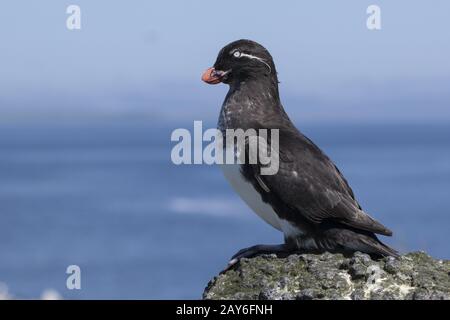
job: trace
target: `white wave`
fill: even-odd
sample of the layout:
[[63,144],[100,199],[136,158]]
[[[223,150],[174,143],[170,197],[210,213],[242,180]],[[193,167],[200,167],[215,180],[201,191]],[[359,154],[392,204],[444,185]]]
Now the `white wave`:
[[0,300],[9,300],[13,298],[11,294],[9,292],[8,286],[5,284],[0,282]]
[[46,289],[41,295],[40,299],[43,300],[61,300],[62,298],[62,296],[56,290],[52,289]]
[[234,199],[230,197],[199,197],[195,198],[183,197],[176,197],[169,200],[168,207],[172,212],[183,214],[201,214],[213,216],[245,217],[248,209],[239,199]]
[[[53,289],[47,289],[45,290],[44,290],[40,297],[41,300],[60,300],[64,298],[55,290]],[[0,282],[0,300],[7,300],[20,299],[20,297],[17,297],[11,294],[8,287],[5,283]]]

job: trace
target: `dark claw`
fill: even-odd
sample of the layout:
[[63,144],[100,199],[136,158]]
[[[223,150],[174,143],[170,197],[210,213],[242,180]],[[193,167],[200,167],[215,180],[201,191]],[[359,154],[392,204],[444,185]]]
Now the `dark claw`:
[[286,244],[282,244],[280,245],[257,245],[246,248],[240,250],[235,254],[232,257],[227,266],[221,273],[223,273],[229,270],[235,266],[242,258],[251,258],[259,255],[266,254],[276,254],[277,256],[284,257],[295,251]]

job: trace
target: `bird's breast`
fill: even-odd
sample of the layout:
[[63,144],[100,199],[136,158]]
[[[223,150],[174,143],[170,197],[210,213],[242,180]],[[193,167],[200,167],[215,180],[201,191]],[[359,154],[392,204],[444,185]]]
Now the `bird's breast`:
[[241,172],[241,164],[223,164],[220,166],[225,177],[235,191],[248,206],[260,217],[275,228],[281,231],[280,219],[270,204],[264,202],[260,194],[249,181],[246,180]]

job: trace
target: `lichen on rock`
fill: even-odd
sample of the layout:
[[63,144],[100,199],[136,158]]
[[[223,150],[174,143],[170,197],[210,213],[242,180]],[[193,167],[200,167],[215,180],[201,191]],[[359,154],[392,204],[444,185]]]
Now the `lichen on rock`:
[[321,254],[295,254],[285,258],[278,258],[274,255],[265,255],[249,259],[242,259],[236,267],[221,274],[211,280],[203,294],[203,299],[249,299],[274,300],[347,299],[359,300],[372,299],[450,299],[450,261],[436,260],[422,252],[415,252],[404,255],[397,259],[392,257],[374,260],[367,254],[357,252],[348,258],[340,254],[325,253]]

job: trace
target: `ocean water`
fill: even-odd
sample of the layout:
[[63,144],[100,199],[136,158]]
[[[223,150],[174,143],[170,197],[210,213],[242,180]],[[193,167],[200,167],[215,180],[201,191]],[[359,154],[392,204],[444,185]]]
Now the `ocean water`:
[[[45,289],[53,289],[66,299],[116,298],[133,299],[199,299],[207,282],[225,266],[229,258],[239,249],[259,243],[280,243],[283,236],[261,220],[244,205],[227,184],[218,167],[203,165],[173,165],[170,160],[170,133],[175,127],[152,128],[151,124],[106,123],[87,125],[22,125],[0,126],[0,282],[7,285],[10,295],[22,298],[38,298]],[[302,130],[319,145],[335,162],[348,179],[364,209],[393,230],[395,237],[382,239],[401,251],[424,250],[436,257],[449,259],[450,225],[449,205],[450,193],[450,125],[361,125],[332,126],[308,126]],[[66,267],[77,264],[81,269],[81,290],[67,290],[66,285]]]

